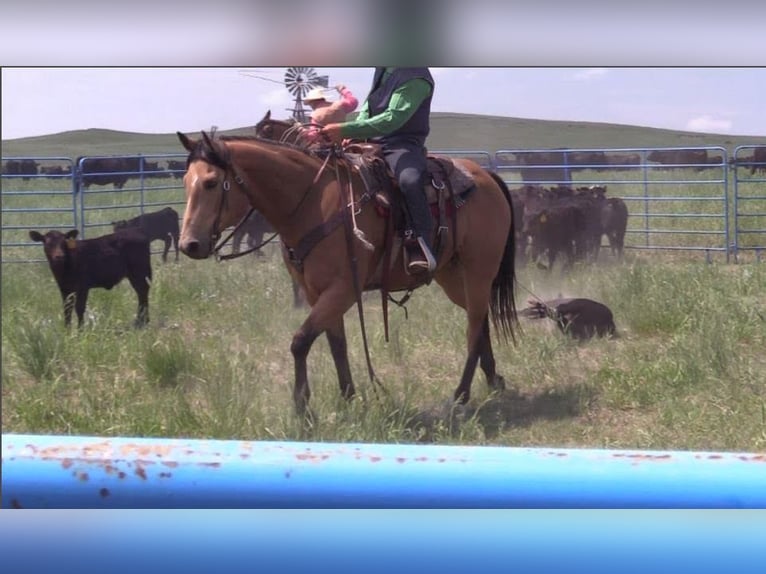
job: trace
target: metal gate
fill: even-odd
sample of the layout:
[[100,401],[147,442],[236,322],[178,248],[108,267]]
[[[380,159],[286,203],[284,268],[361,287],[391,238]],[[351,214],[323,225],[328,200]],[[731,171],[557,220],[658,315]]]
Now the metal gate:
[[733,249],[737,261],[742,252],[753,251],[757,261],[761,260],[763,252],[766,248],[766,145],[748,145],[735,148],[732,165],[733,177],[734,218]]
[[627,204],[629,215],[625,247],[629,249],[692,251],[704,252],[708,261],[716,251],[729,260],[729,193],[727,151],[721,146],[685,148],[633,148],[548,150],[508,149],[495,152],[495,167],[511,187],[529,185],[582,187],[595,185],[607,187],[607,197],[619,197]]

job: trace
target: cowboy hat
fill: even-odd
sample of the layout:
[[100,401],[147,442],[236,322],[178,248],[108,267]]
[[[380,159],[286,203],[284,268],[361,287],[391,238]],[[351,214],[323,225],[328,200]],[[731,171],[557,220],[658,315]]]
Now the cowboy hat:
[[310,90],[304,98],[305,103],[306,102],[324,100],[326,99],[323,88],[315,88]]

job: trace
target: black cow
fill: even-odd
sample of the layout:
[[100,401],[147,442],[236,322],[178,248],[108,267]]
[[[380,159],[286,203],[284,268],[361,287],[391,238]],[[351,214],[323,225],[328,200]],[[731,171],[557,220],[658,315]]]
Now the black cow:
[[766,173],[766,147],[754,148],[753,162],[755,162],[751,167],[750,175],[754,175],[757,171],[761,172]]
[[23,159],[19,160],[8,160],[3,168],[3,172],[5,175],[22,176],[24,181],[28,181],[30,177],[38,174],[38,170],[39,164],[35,161],[31,159]]
[[621,259],[623,255],[624,242],[627,226],[628,214],[628,210],[627,206],[623,200],[619,198],[607,198],[602,204],[600,213],[601,219],[602,232],[607,235],[612,254]]
[[532,319],[548,318],[555,321],[561,332],[576,339],[583,340],[589,339],[596,335],[600,337],[608,336],[617,337],[612,311],[605,304],[586,298],[569,298],[544,301],[528,300],[529,307],[519,312],[520,316]]
[[177,179],[181,179],[184,175],[186,170],[186,165],[185,161],[177,160],[167,160],[167,170],[172,173],[173,177]]
[[611,153],[606,156],[606,163],[611,167],[603,168],[599,168],[600,170],[607,171],[612,170],[617,171],[630,170],[641,164],[641,158],[639,154],[635,153],[628,154],[618,153]]
[[179,249],[178,245],[179,237],[179,217],[177,212],[168,206],[158,211],[143,214],[128,220],[119,220],[112,223],[114,231],[129,228],[135,228],[141,231],[145,235],[149,242],[157,240],[164,240],[164,250],[162,256],[163,261],[166,262],[171,245],[175,246],[175,260],[178,261],[179,255]]
[[152,275],[149,243],[143,234],[133,228],[91,239],[77,240],[78,231],[74,229],[64,233],[54,230],[42,234],[36,231],[30,231],[29,236],[33,241],[42,242],[45,254],[60,291],[64,305],[64,322],[68,328],[71,323],[71,313],[74,306],[78,320],[78,326],[82,326],[88,293],[91,288],[104,288],[109,290],[127,277],[138,297],[138,310],[135,322],[135,327],[143,327],[149,320],[148,297]]
[[55,165],[51,166],[44,166],[40,167],[39,174],[54,178],[62,177],[71,175],[71,169],[69,166],[63,167],[59,165]]
[[[232,253],[239,253],[241,248],[242,241],[245,240],[249,250],[263,244],[265,234],[273,234],[275,231],[269,222],[265,219],[261,213],[257,211],[253,211],[246,221],[237,227],[232,236]],[[260,256],[264,255],[263,251],[259,249],[255,251],[255,255]]]
[[[563,151],[545,151],[533,152],[514,152],[519,164],[523,166],[520,170],[523,181],[532,183],[537,182],[552,181],[571,182],[571,169],[566,166],[565,156]],[[558,166],[556,167],[545,167],[547,166]]]
[[87,158],[80,164],[80,158],[76,161],[81,167],[82,176],[81,181],[82,188],[86,189],[91,185],[104,185],[113,184],[116,189],[122,189],[129,178],[136,177],[137,172],[139,172],[141,167],[141,158],[135,157],[110,157],[106,158]]
[[708,163],[708,154],[707,150],[681,149],[677,150],[654,150],[647,155],[647,160],[665,165],[675,165],[679,167],[690,167],[690,164],[697,164],[693,166],[700,170],[706,168]]
[[566,258],[563,269],[568,269],[573,266],[578,252],[582,252],[586,225],[586,218],[583,208],[568,199],[564,199],[546,204],[533,205],[530,209],[525,209],[524,218],[524,234],[531,239],[531,249],[530,258],[534,261],[547,251],[548,261],[547,270],[551,271],[559,253],[563,254]]

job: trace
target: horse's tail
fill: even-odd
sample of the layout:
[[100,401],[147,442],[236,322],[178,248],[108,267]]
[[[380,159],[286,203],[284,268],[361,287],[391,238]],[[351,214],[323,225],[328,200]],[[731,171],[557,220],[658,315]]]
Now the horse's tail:
[[493,281],[492,286],[490,304],[490,315],[496,330],[503,335],[506,341],[509,337],[516,343],[515,332],[519,326],[515,298],[516,277],[515,272],[515,256],[516,252],[515,229],[512,204],[510,191],[501,177],[492,171],[487,171],[501,189],[511,211],[511,223],[504,251],[498,272]]

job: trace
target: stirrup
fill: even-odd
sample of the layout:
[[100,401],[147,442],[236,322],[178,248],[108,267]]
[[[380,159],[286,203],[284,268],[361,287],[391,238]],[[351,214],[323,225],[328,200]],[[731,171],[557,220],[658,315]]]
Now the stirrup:
[[[425,261],[420,259],[416,260],[410,260],[407,265],[407,272],[420,273],[426,272],[430,274],[436,269],[436,261],[430,250],[422,237],[417,237],[417,245],[420,249],[421,253],[420,254],[425,257]],[[412,244],[407,249],[414,247]]]

